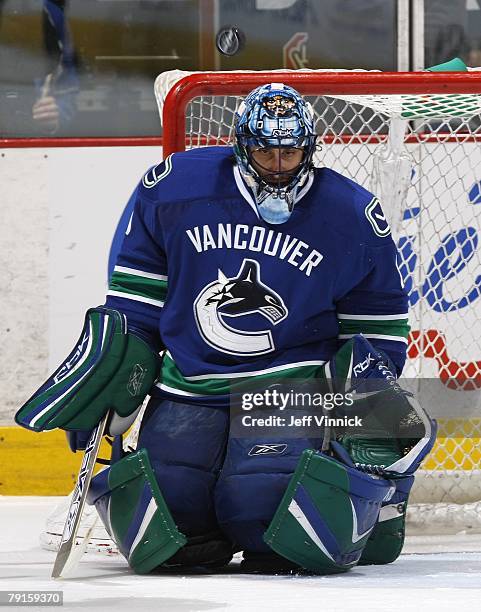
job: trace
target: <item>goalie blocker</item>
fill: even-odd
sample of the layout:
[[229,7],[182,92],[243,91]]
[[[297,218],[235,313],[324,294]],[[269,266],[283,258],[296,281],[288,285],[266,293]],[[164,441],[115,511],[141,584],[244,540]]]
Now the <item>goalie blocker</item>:
[[103,307],[98,307],[87,310],[83,330],[73,350],[59,367],[19,410],[15,416],[17,424],[35,431],[51,430],[58,427],[69,431],[93,429],[111,408],[119,418],[126,418],[124,430],[131,424],[131,418],[127,418],[135,412],[144,399],[158,375],[160,367],[160,358],[144,339],[128,328],[125,315],[115,310]]

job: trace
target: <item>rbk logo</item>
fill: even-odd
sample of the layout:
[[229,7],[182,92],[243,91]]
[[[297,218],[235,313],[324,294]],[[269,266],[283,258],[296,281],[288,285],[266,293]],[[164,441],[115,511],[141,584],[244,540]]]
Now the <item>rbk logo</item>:
[[281,454],[287,449],[287,444],[259,444],[251,448],[248,454],[250,456]]
[[361,362],[357,363],[352,369],[354,376],[356,377],[358,376],[368,368],[370,364],[376,360],[372,356],[369,352],[365,359]]
[[88,333],[85,333],[79,343],[74,353],[62,364],[53,378],[55,384],[62,380],[70,373],[72,369],[79,361],[85,352],[89,345],[88,344],[90,338]]
[[288,137],[292,136],[293,129],[291,128],[275,128],[277,129],[273,129],[272,134],[273,136],[284,137]]

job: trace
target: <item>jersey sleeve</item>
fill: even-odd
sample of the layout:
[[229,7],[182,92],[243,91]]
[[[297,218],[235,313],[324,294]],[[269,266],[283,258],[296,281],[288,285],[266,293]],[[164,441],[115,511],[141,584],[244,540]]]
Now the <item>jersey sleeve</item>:
[[154,202],[145,197],[141,183],[133,195],[135,202],[128,226],[110,278],[105,306],[124,312],[127,317],[129,328],[135,329],[143,334],[149,342],[158,350],[162,347],[159,329],[159,319],[167,294],[167,262],[163,246],[162,235],[157,208]]
[[[338,300],[336,306],[339,325],[339,339],[342,343],[356,334],[362,334],[371,342],[374,347],[386,353],[395,364],[399,376],[402,371],[406,358],[409,331],[408,314],[408,298],[398,266],[398,253],[386,222],[385,226],[379,225],[379,232],[375,232],[371,224],[364,224],[367,236],[364,252],[364,261],[359,263],[363,268],[362,280]],[[379,206],[376,210],[381,210]]]

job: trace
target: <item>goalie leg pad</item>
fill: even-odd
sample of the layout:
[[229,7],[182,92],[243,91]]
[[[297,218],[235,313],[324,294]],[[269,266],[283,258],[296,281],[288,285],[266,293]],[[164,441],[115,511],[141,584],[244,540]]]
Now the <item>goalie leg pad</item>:
[[386,564],[395,561],[401,553],[404,544],[406,515],[408,496],[414,481],[414,476],[399,478],[393,481],[396,487],[396,491],[391,499],[382,505],[377,522],[366,544],[359,562],[360,565],[375,564]]
[[178,531],[158,486],[145,449],[128,455],[107,469],[99,473],[92,481],[87,500],[91,504],[95,504],[107,529],[131,567],[137,574],[146,574],[173,556],[187,541],[186,537]]
[[305,450],[277,511],[264,536],[266,543],[276,552],[303,568],[323,574],[346,571],[358,563],[367,540],[376,523],[382,501],[389,499],[395,490],[390,481],[366,475],[339,461],[312,450]]
[[403,390],[396,378],[395,370],[386,355],[376,349],[362,336],[354,336],[350,341],[346,342],[331,360],[326,368],[332,377],[337,390],[351,393],[354,400],[353,407],[345,409],[363,417],[363,428],[337,432],[337,438],[358,469],[369,473],[380,474],[392,481],[396,488],[393,498],[383,503],[375,526],[362,553],[359,564],[381,564],[393,562],[400,554],[403,546],[408,495],[414,481],[413,475],[433,446],[436,435],[436,423],[425,413],[413,394]]
[[58,427],[68,430],[86,430],[93,429],[110,408],[123,418],[135,411],[142,402],[159,374],[160,358],[143,339],[128,330],[126,316],[112,309],[101,307],[87,310],[82,333],[72,352],[54,373],[30,398],[17,412],[15,419],[19,425],[35,431],[49,430]]

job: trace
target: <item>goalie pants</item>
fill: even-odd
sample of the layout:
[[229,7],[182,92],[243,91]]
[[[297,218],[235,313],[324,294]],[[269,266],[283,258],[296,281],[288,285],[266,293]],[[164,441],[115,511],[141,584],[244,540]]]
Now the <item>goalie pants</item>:
[[[237,549],[252,552],[271,552],[262,537],[272,519],[302,452],[307,448],[320,448],[321,438],[259,439],[229,438],[229,412],[225,409],[190,405],[152,397],[145,413],[137,447],[147,449],[155,475],[168,507],[180,531],[189,536],[203,535],[220,528],[234,544]],[[266,453],[265,443],[271,445]]]

